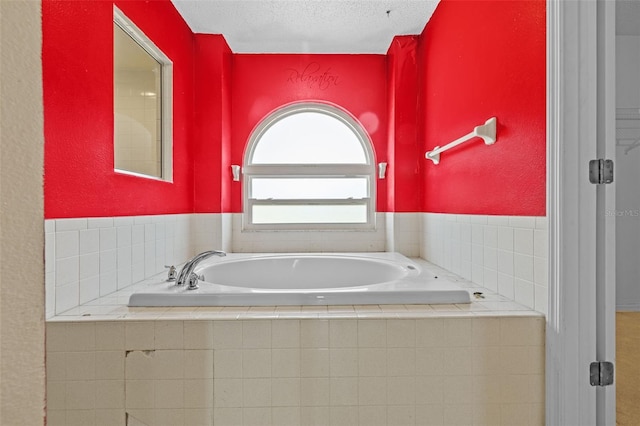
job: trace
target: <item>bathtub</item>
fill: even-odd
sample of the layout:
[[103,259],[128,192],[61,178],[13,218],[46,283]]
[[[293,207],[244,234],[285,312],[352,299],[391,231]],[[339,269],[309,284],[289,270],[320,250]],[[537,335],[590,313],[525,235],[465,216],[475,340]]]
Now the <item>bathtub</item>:
[[130,296],[129,306],[265,306],[288,305],[349,305],[372,304],[454,304],[470,302],[469,291],[465,290],[449,279],[442,277],[404,256],[397,253],[334,253],[306,254],[229,254],[224,257],[212,257],[201,262],[194,271],[200,278],[198,290],[187,290],[185,286],[177,287],[174,282],[155,282],[144,286]]

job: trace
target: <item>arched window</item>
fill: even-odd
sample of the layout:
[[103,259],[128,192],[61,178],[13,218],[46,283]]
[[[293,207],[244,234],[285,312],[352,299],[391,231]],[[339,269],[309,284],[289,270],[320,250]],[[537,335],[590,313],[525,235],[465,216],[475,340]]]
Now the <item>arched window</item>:
[[281,108],[264,119],[251,135],[243,166],[244,182],[244,229],[370,229],[374,228],[375,188],[375,162],[371,143],[367,134],[358,122],[345,112],[330,105],[311,103],[298,103]]

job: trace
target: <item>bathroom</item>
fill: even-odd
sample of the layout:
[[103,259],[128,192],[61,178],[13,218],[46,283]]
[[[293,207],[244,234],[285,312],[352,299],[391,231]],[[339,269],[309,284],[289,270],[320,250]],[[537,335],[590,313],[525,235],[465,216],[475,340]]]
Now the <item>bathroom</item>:
[[[42,2],[44,122],[44,188],[47,344],[47,424],[312,424],[428,424],[432,423],[537,424],[544,423],[544,319],[547,309],[545,2],[460,2],[442,0],[421,35],[395,37],[386,54],[268,55],[233,53],[222,36],[191,33],[171,2]],[[491,315],[465,312],[465,306],[433,308],[428,316],[395,306],[368,311],[313,310],[286,315],[263,308],[210,313],[209,318],[178,310],[120,310],[119,317],[83,307],[164,270],[166,264],[183,262],[196,253],[213,247],[231,252],[328,251],[393,251],[432,262],[496,294],[500,309],[482,301]],[[361,120],[369,133],[378,162],[388,163],[387,176],[376,181],[376,230],[365,232],[244,232],[242,228],[242,185],[233,179],[229,166],[242,163],[249,132],[265,115],[281,105],[311,99],[339,105]],[[113,81],[111,52],[114,3],[173,59],[173,183],[145,179],[113,172]],[[498,117],[498,140],[492,147],[470,144],[447,156],[436,166],[423,157],[427,150],[456,138],[493,116]],[[296,86],[295,79],[282,78],[282,70],[303,69],[312,61],[340,77],[336,90]],[[303,363],[296,371],[287,370],[287,359]]]

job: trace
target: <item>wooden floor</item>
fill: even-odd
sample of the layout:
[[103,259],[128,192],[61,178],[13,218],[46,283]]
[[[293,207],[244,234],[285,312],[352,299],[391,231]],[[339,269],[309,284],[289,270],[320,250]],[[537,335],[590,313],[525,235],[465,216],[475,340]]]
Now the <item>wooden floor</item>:
[[616,387],[617,425],[624,426],[640,425],[640,312],[617,312],[616,317]]

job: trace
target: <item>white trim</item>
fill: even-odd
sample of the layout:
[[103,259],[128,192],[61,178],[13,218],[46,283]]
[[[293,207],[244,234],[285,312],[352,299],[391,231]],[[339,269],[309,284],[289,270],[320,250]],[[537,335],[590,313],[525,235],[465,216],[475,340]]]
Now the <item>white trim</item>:
[[596,337],[595,305],[596,294],[595,253],[596,189],[588,181],[587,163],[596,156],[597,50],[596,38],[597,2],[580,1],[548,0],[547,4],[548,144],[549,286],[549,308],[547,328],[546,389],[546,425],[587,425],[596,423],[596,391],[589,383],[589,362],[595,361]]

